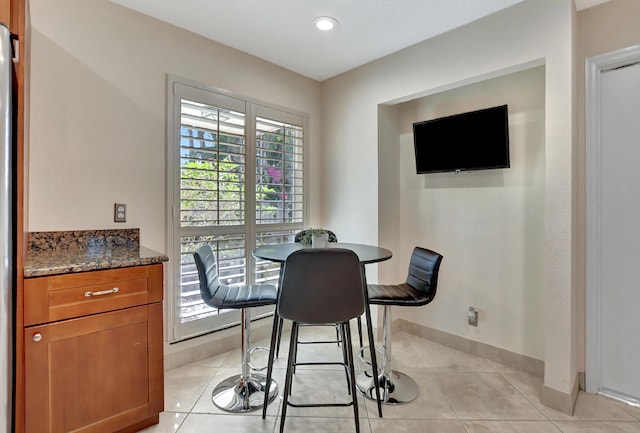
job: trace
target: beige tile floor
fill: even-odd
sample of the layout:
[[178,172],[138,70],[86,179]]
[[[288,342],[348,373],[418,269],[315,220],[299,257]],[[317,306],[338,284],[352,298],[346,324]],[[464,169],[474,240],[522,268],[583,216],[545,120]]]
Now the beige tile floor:
[[[393,368],[407,373],[418,382],[420,389],[417,399],[409,404],[383,407],[383,418],[378,418],[374,402],[359,399],[361,433],[390,433],[419,432],[442,433],[559,433],[593,433],[597,432],[640,433],[640,410],[593,394],[580,393],[574,415],[570,416],[541,405],[541,379],[485,359],[473,356],[403,332],[396,332],[393,337]],[[165,412],[161,413],[160,424],[144,431],[148,433],[252,432],[257,433],[279,431],[280,398],[269,406],[267,420],[262,420],[260,411],[240,415],[224,413],[215,407],[210,400],[211,390],[221,380],[239,372],[239,349],[165,372]],[[328,401],[343,401],[347,398],[344,372],[337,368],[300,367],[295,376],[292,399],[299,402]],[[288,408],[284,432],[323,433],[355,433],[352,408]],[[299,348],[299,359],[340,359],[340,350],[334,345],[304,345]],[[274,367],[274,376],[280,387],[284,385],[287,347],[285,334],[280,356]],[[330,333],[331,329],[314,327],[303,330],[313,337]],[[254,358],[255,364],[261,364],[265,358]],[[268,345],[268,341],[259,341],[259,345]]]

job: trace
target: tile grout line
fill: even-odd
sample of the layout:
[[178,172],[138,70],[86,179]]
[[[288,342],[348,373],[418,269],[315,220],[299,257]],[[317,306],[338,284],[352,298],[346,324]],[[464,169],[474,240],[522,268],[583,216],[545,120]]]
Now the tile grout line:
[[543,416],[545,420],[551,422],[552,420],[539,408],[537,404],[533,401],[515,384],[511,381],[509,379],[506,375],[505,373],[499,373],[501,377],[511,385],[525,400],[531,404],[534,409]]

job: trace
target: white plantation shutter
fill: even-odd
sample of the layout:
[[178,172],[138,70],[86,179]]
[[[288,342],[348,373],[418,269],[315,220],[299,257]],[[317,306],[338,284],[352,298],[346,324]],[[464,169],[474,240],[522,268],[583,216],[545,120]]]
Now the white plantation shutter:
[[[173,289],[173,328],[170,340],[174,341],[200,333],[235,324],[239,319],[236,310],[218,311],[205,305],[200,295],[198,278],[192,253],[202,245],[209,244],[217,255],[221,282],[225,284],[245,284],[259,282],[278,283],[279,265],[271,262],[254,260],[250,253],[255,246],[292,241],[294,233],[303,227],[305,205],[304,156],[304,117],[209,90],[175,82],[173,88],[172,142],[169,151],[173,167],[169,177],[169,201],[173,208],[170,233],[173,253],[170,276]],[[263,308],[263,313],[273,309]]]
[[[304,219],[304,121],[301,117],[259,106],[255,109],[258,115],[255,120],[256,160],[256,219],[257,245],[262,245],[291,242],[296,231],[303,227]],[[257,260],[255,267],[256,282],[277,284],[280,265],[266,260]]]
[[227,109],[198,103],[183,99],[181,103],[180,174],[181,183],[180,220],[182,227],[212,226],[219,225],[243,225],[245,218],[245,118],[244,114]]
[[303,174],[303,127],[266,118],[258,117],[256,121],[257,175],[256,220],[258,224],[282,223],[303,222],[304,181]]

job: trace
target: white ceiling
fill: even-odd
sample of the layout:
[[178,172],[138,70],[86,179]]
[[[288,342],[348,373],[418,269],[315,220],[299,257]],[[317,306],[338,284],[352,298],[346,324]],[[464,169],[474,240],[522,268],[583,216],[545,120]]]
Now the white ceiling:
[[[524,0],[231,0],[225,1],[203,0],[110,0],[113,2],[253,55],[319,81],[327,79],[361,65],[516,4]],[[332,32],[321,32],[313,27],[313,18],[325,15],[333,16],[340,24]],[[578,10],[609,0],[575,0]]]

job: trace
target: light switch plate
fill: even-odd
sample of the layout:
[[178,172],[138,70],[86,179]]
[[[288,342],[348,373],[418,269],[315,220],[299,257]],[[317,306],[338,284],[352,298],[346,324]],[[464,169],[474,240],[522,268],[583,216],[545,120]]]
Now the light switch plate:
[[126,204],[122,204],[116,203],[114,205],[114,222],[126,222]]

